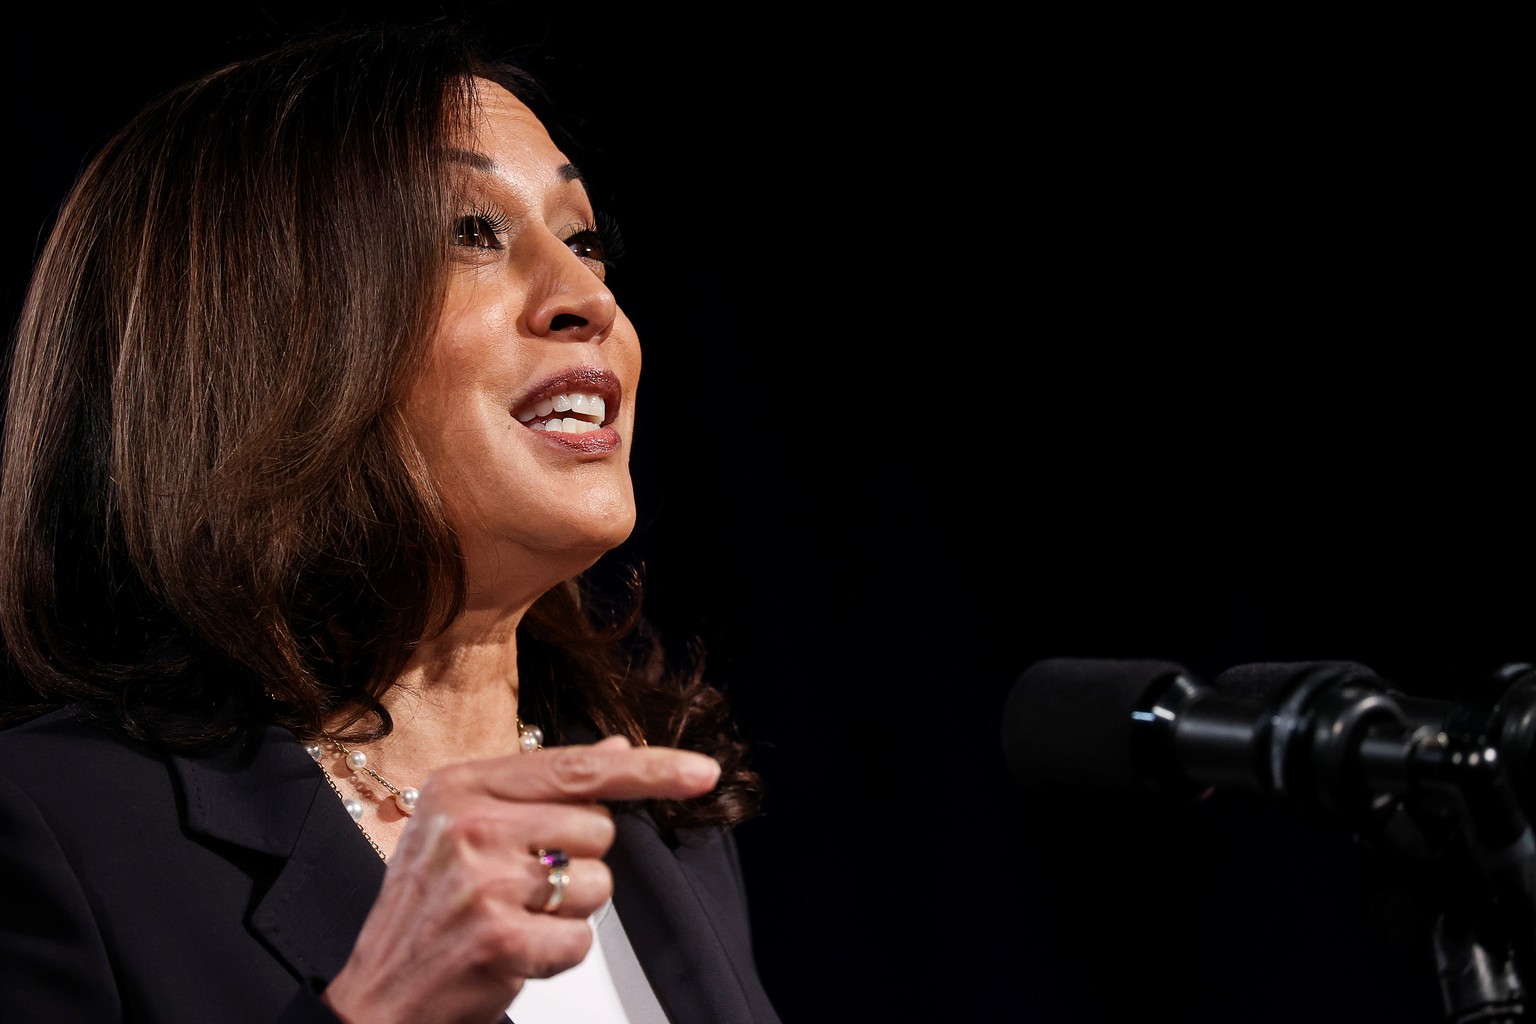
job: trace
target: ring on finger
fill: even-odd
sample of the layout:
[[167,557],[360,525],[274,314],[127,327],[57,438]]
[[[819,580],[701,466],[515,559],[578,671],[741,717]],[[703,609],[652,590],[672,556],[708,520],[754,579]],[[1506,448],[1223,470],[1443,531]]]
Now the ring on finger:
[[540,909],[545,913],[554,913],[563,902],[570,877],[568,870],[569,858],[563,851],[556,849],[538,849],[539,863],[546,868],[549,891],[547,898]]

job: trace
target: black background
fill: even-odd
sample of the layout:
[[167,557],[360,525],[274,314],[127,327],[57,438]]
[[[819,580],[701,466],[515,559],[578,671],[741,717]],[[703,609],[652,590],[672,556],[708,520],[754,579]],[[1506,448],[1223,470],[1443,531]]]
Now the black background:
[[[1111,1021],[1142,1010],[1176,1022],[1442,1020],[1424,901],[1394,890],[1364,842],[1300,810],[1223,794],[1196,806],[1110,796],[1047,801],[1012,784],[999,742],[1003,701],[1020,671],[1042,656],[1171,659],[1205,680],[1234,663],[1321,659],[1359,660],[1411,694],[1454,701],[1501,663],[1533,659],[1526,356],[1529,229],[1516,140],[1529,132],[1529,104],[1517,102],[1514,26],[1432,5],[1365,14],[984,14],[979,8],[841,21],[829,8],[551,13],[509,3],[414,8],[477,12],[495,40],[523,47],[599,156],[591,169],[623,226],[629,256],[615,287],[647,347],[635,456],[642,520],[630,547],[647,562],[651,613],[672,637],[703,637],[769,780],[767,814],[742,829],[763,976],[786,1021]],[[13,317],[39,230],[87,151],[157,89],[318,20],[380,12],[378,5],[270,4],[165,16],[29,12],[6,29],[10,209],[4,298]]]

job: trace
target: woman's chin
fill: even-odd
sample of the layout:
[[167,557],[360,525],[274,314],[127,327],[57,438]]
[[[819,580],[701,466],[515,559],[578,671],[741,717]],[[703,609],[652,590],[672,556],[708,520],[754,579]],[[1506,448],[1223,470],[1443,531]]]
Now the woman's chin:
[[581,574],[627,540],[633,528],[633,519],[621,528],[617,523],[612,528],[564,534],[558,538],[543,538],[535,541],[525,538],[514,544],[483,546],[466,551],[469,578],[469,591],[472,599],[516,603],[521,599],[532,599],[562,582]]

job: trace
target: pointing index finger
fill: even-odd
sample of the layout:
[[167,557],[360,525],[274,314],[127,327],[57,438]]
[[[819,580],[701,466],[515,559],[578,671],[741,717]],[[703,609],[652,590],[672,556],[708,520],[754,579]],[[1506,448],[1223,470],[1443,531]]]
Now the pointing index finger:
[[505,800],[589,800],[683,799],[708,793],[719,780],[720,764],[704,754],[667,747],[630,747],[620,738],[611,738],[596,744],[545,748],[534,755],[520,754],[481,763],[481,780],[489,793]]

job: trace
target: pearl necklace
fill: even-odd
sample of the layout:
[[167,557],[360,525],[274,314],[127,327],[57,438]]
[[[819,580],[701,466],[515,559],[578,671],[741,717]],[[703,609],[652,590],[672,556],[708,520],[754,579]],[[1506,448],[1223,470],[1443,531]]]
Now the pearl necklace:
[[[386,790],[401,813],[409,817],[413,813],[420,794],[415,787],[399,787],[392,783],[368,763],[367,755],[363,751],[351,749],[334,737],[325,734],[320,741],[307,743],[304,748],[321,769],[326,781],[341,800],[345,809],[381,859],[387,859],[382,849],[368,831],[362,820],[365,810],[364,802],[343,794],[324,762],[327,748],[342,754],[349,770],[354,774],[365,774]],[[523,724],[519,717],[516,721],[520,745],[524,753],[533,753],[543,748],[543,732],[538,726]]]

